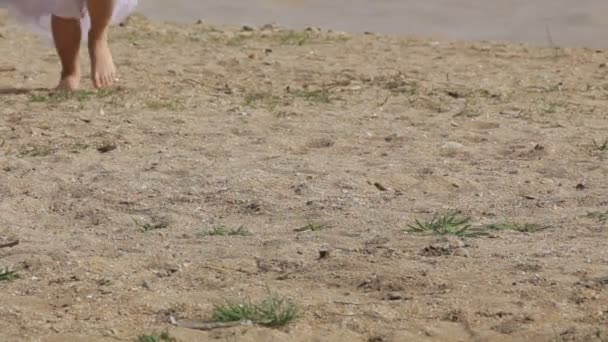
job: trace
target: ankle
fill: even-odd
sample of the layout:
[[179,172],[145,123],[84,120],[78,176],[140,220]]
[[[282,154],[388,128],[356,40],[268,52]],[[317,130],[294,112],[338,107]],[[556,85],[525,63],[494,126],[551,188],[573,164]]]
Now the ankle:
[[107,29],[100,30],[90,29],[88,33],[88,38],[89,44],[95,44],[102,43],[107,41],[108,34]]
[[80,77],[80,75],[81,73],[79,68],[75,68],[71,69],[65,69],[61,71],[61,77],[62,79],[70,77]]

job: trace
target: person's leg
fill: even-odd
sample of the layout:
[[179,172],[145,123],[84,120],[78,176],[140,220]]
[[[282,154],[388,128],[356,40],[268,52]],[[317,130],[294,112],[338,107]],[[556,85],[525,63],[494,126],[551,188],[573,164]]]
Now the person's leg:
[[81,75],[79,55],[81,40],[81,31],[80,20],[76,19],[52,16],[51,25],[54,43],[61,62],[62,69],[61,76],[57,89],[62,90],[75,90],[79,87]]
[[91,28],[88,35],[88,45],[91,62],[91,75],[94,86],[98,88],[103,88],[111,86],[114,81],[115,73],[115,68],[111,52],[108,45],[108,32],[116,2],[116,0],[87,0],[87,6],[91,22]]

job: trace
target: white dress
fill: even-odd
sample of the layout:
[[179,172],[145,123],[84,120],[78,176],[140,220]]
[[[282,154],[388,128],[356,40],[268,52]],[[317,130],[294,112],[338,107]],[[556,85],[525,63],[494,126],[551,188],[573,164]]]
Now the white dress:
[[[36,31],[50,37],[52,36],[50,24],[51,22],[51,15],[67,18],[81,18],[83,33],[88,32],[90,25],[90,21],[86,7],[86,0],[0,0],[0,8],[7,8],[10,14],[16,17],[20,22],[24,23]],[[112,20],[113,25],[119,23],[132,13],[137,4],[137,0],[116,0],[116,4]],[[86,39],[87,35],[82,35]]]

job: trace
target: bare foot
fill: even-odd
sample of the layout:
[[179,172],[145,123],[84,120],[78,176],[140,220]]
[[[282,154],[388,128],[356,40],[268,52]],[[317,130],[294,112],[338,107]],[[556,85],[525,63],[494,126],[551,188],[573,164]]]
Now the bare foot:
[[62,76],[61,81],[60,79],[59,83],[55,89],[59,91],[74,91],[80,88],[80,74],[73,74],[66,76]]
[[106,88],[113,85],[115,77],[115,66],[113,62],[113,58],[106,39],[99,39],[94,41],[92,40],[89,41],[89,51],[91,62],[91,76],[93,84],[96,88]]

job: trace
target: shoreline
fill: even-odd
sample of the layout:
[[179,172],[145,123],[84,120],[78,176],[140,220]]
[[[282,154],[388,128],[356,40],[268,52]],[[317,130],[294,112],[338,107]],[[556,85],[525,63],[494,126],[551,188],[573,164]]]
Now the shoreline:
[[142,3],[141,10],[155,20],[172,19],[185,19],[190,22],[202,18],[214,23],[260,25],[277,21],[289,27],[300,29],[311,25],[355,33],[371,31],[383,34],[417,35],[442,37],[461,40],[495,40],[517,42],[527,42],[537,45],[548,45],[547,30],[551,31],[554,42],[558,45],[568,47],[585,46],[607,48],[604,34],[608,28],[601,14],[608,10],[608,5],[598,0],[593,0],[572,9],[570,3],[564,0],[543,0],[527,4],[509,4],[492,1],[486,2],[446,1],[429,4],[411,0],[399,2],[379,2],[372,4],[365,0],[353,1],[334,0],[329,2],[311,0],[303,2],[285,1],[236,1],[227,6],[218,0],[210,0],[195,6],[186,1],[175,3],[175,7],[167,7],[153,1]]
[[299,31],[314,30],[328,32],[339,32],[354,35],[370,35],[408,38],[433,41],[449,41],[463,43],[483,43],[517,45],[541,48],[570,49],[608,50],[608,43],[604,43],[601,39],[585,45],[584,43],[574,43],[570,41],[566,43],[559,43],[560,38],[555,38],[555,33],[551,32],[550,28],[546,26],[539,29],[537,36],[542,35],[542,38],[538,38],[531,40],[511,38],[476,38],[454,37],[446,33],[440,34],[425,33],[421,32],[415,33],[389,32],[376,31],[363,29],[357,30],[347,30],[334,28],[329,26],[309,25],[292,26],[278,21],[260,21],[252,24],[246,21],[239,22],[223,23],[219,21],[212,21],[205,18],[197,18],[190,20],[162,20],[157,17],[147,15],[143,12],[139,11],[134,14],[155,22],[178,26],[189,25],[193,25],[199,23],[217,28],[233,30],[244,27],[249,27],[259,29],[266,26],[275,26],[284,30]]

